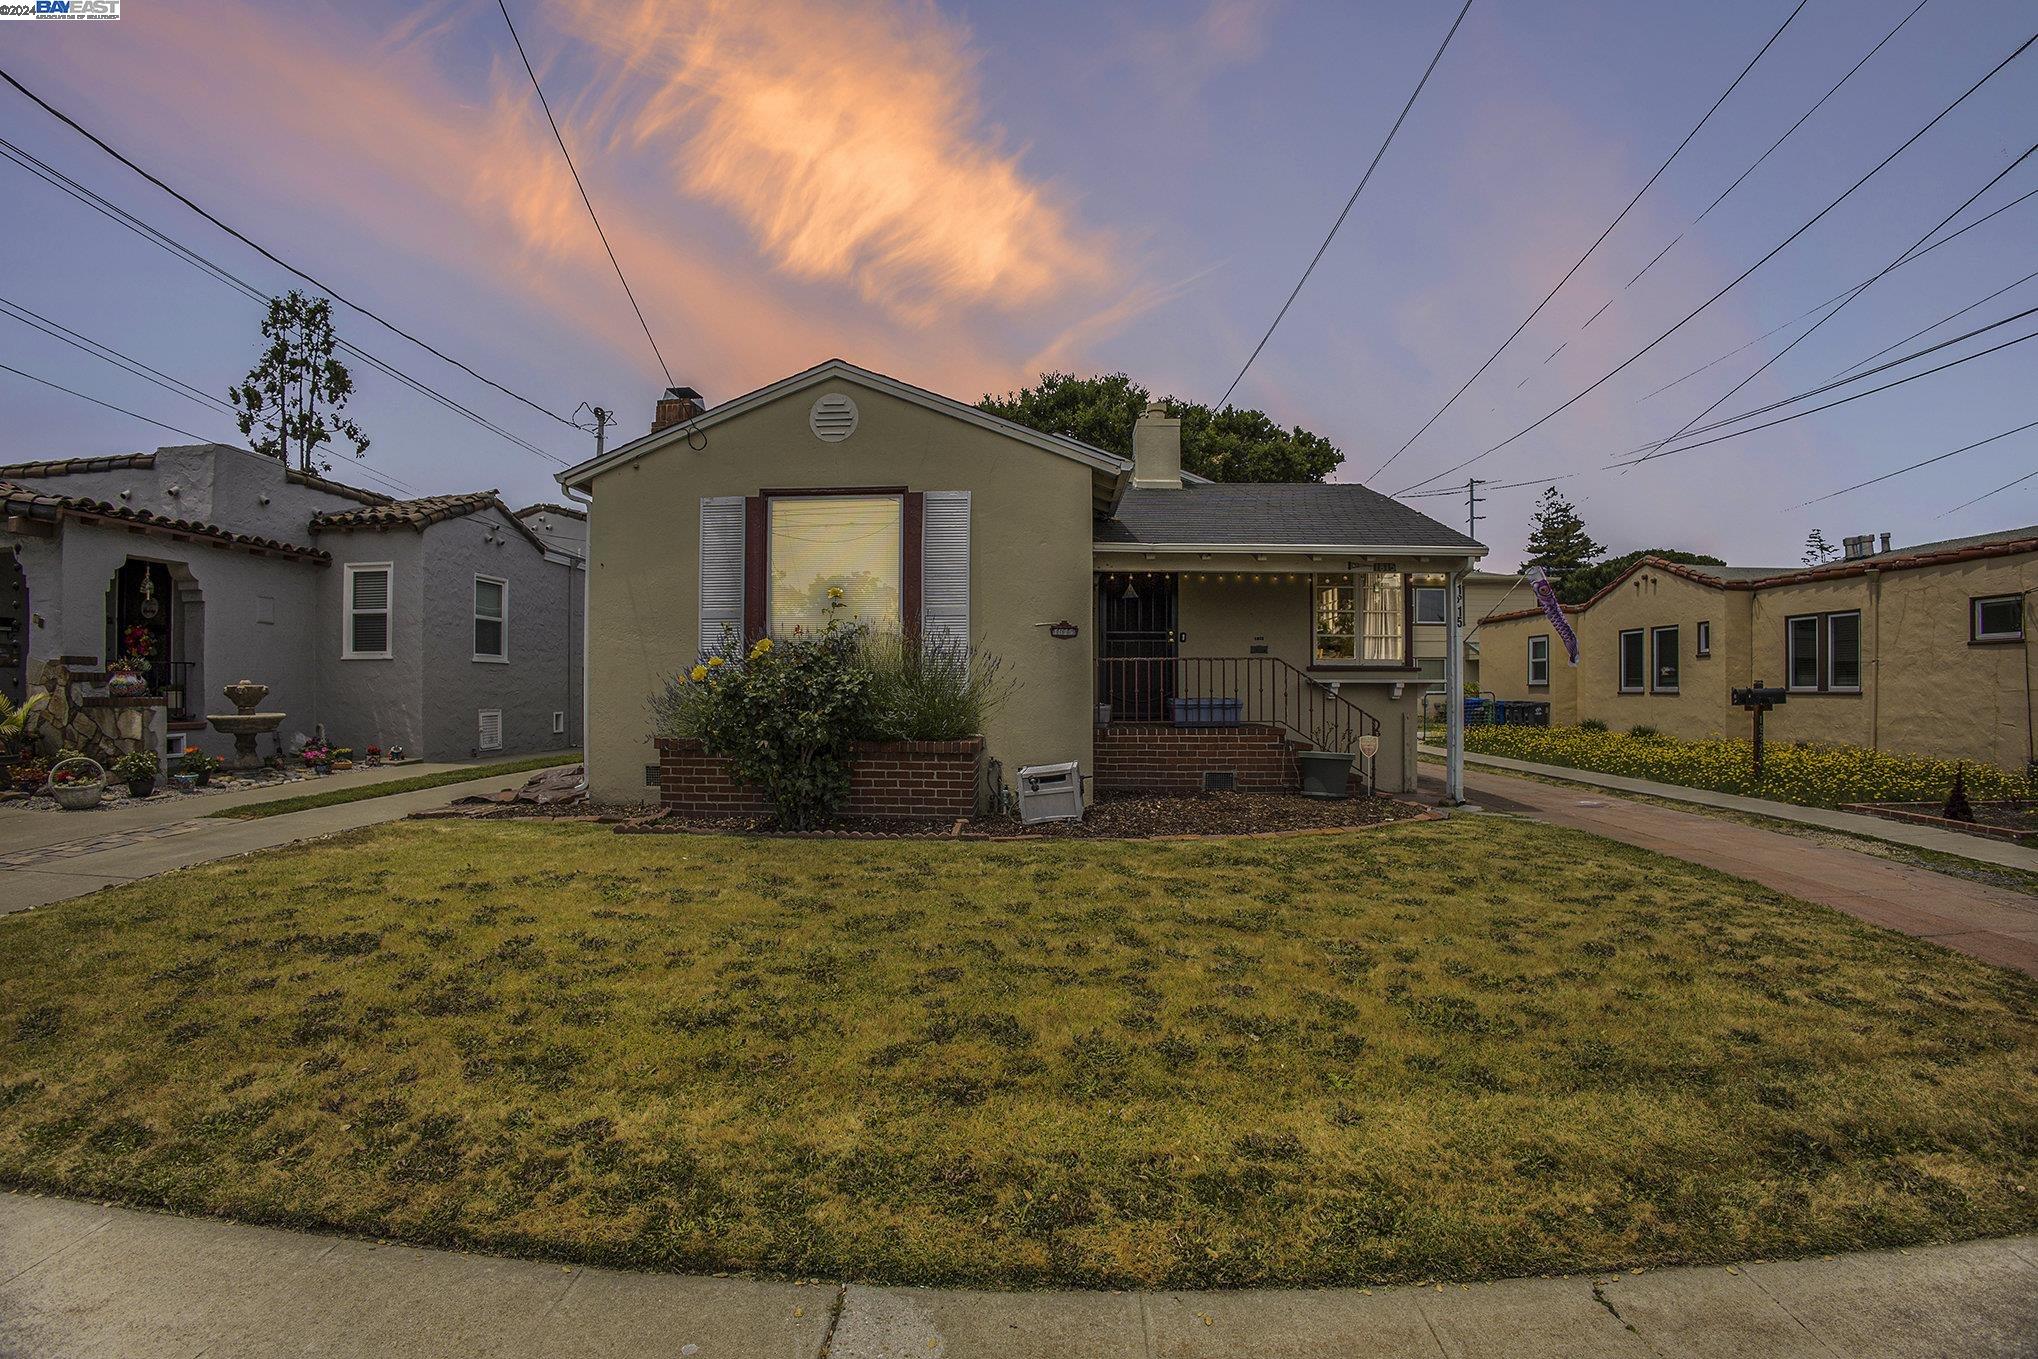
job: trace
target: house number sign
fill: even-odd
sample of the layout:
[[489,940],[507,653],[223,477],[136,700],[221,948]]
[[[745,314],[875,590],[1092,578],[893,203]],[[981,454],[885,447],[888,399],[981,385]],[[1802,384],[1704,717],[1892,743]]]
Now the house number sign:
[[1063,620],[1049,625],[1048,630],[1051,637],[1060,640],[1068,640],[1076,638],[1079,634],[1079,630],[1076,624]]

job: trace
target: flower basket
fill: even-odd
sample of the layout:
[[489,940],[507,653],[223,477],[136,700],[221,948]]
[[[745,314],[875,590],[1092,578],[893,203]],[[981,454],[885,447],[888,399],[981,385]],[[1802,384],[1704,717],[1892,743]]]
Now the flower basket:
[[147,693],[148,682],[145,676],[137,672],[126,670],[115,670],[108,675],[107,686],[108,695],[119,698],[128,698],[142,696]]
[[100,803],[105,787],[105,770],[91,758],[79,756],[61,761],[51,769],[48,788],[59,806],[66,810],[79,811],[92,809]]

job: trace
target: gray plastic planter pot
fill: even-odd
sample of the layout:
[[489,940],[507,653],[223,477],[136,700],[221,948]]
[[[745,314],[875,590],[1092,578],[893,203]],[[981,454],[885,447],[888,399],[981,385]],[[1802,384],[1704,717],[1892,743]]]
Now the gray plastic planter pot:
[[1301,780],[1301,791],[1304,796],[1320,798],[1341,799],[1348,797],[1348,780],[1354,757],[1351,753],[1319,751],[1303,751],[1296,754]]

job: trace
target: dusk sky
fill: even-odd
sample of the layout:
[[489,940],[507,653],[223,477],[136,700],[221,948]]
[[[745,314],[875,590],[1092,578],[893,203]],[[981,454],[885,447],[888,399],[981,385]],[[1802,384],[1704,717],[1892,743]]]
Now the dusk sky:
[[[1456,13],[1457,5],[1235,0],[1143,4],[512,0],[511,9],[674,379],[719,402],[834,355],[968,401],[1031,381],[1043,368],[1129,373],[1158,392],[1216,401],[1328,229]],[[1233,400],[1328,435],[1346,455],[1339,477],[1399,492],[1515,432],[1605,373],[1763,256],[2032,34],[2030,0],[1934,0],[1695,229],[1691,221],[1917,0],[1812,0],[1617,232],[1458,404],[1379,478],[1371,475],[1468,376],[1611,219],[1791,10],[1785,0],[1715,0],[1701,4],[1477,0],[1341,234]],[[563,414],[588,401],[618,411],[617,439],[642,433],[664,380],[587,219],[493,0],[427,5],[127,0],[119,22],[8,24],[0,64],[52,103],[257,241],[491,378]],[[1659,395],[1646,394],[1874,274],[2038,139],[2038,48],[2030,49],[1775,259],[1617,378],[1475,469],[1499,484],[1555,476],[1611,549],[1674,545],[1753,565],[1796,562],[1806,534],[1890,531],[1900,544],[2038,522],[2038,477],[1951,515],[1957,505],[2038,468],[2038,429],[1804,510],[1795,503],[2038,419],[2038,340],[1762,433],[1616,472],[1607,462],[1683,424],[1799,332],[1794,327]],[[11,240],[0,295],[222,397],[256,356],[258,307],[10,163],[0,163]],[[2038,269],[2038,197],[1888,276],[1721,409],[1736,413],[1797,392]],[[495,485],[513,504],[560,497],[547,463],[360,366],[351,413],[374,439],[365,466],[423,494]],[[0,90],[0,135],[267,291],[294,281],[9,90]],[[0,460],[103,454],[184,440],[1,372]],[[0,361],[209,438],[241,442],[230,421],[0,317]],[[521,406],[344,308],[340,333],[570,463],[591,455],[591,438]],[[1480,533],[1502,570],[1517,562],[1536,485],[1492,492]],[[1899,353],[2038,306],[2037,278],[1898,349]],[[2033,155],[1948,229],[2038,187]],[[2029,318],[1889,374],[1894,377],[2033,331]],[[1413,502],[1462,527],[1462,498]],[[1687,234],[1637,284],[1622,286],[1681,231]]]

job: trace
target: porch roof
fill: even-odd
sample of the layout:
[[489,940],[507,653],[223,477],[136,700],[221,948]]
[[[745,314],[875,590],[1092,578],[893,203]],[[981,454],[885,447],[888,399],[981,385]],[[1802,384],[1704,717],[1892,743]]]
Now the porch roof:
[[172,518],[149,511],[78,496],[64,496],[0,480],[0,519],[18,519],[47,523],[68,519],[88,524],[116,524],[131,531],[149,532],[178,539],[207,541],[222,546],[239,548],[259,555],[276,554],[324,564],[331,562],[330,554],[320,550],[237,532],[212,524]]
[[1214,483],[1185,484],[1180,490],[1129,487],[1111,518],[1097,522],[1093,538],[1096,550],[1129,549],[1148,551],[1319,551],[1350,554],[1412,554],[1476,557],[1487,551],[1481,543],[1365,485],[1342,483]]

